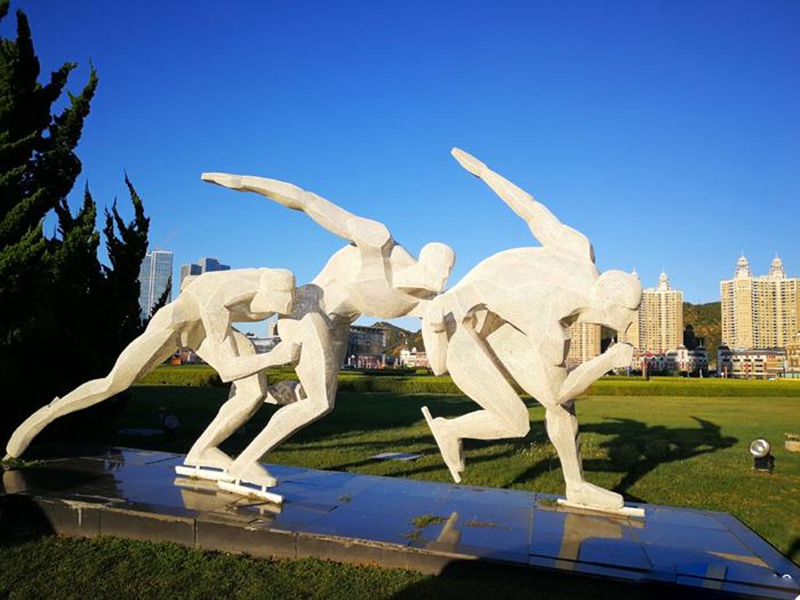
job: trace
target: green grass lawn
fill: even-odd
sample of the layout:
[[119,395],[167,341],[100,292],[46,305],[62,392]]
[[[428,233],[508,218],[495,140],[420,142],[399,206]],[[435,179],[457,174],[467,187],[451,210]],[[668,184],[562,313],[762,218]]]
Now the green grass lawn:
[[[671,380],[649,382],[612,379],[600,382],[578,405],[587,480],[624,493],[629,500],[731,512],[795,561],[800,561],[800,454],[789,454],[783,447],[784,433],[800,431],[800,385],[794,382],[734,382]],[[0,564],[20,564],[9,571],[0,570],[0,598],[9,588],[9,577],[19,581],[32,577],[20,557],[23,552],[45,562],[84,552],[87,575],[104,564],[106,553],[123,547],[130,554],[131,568],[118,574],[106,597],[139,597],[134,581],[143,576],[158,579],[153,585],[187,586],[185,595],[203,597],[202,589],[175,575],[160,579],[170,560],[198,573],[198,581],[207,580],[206,571],[219,574],[249,572],[253,577],[274,577],[290,587],[274,597],[400,597],[402,590],[418,590],[412,595],[467,596],[480,589],[454,581],[432,579],[410,573],[336,566],[320,561],[293,563],[262,561],[191,551],[171,546],[106,540],[82,541],[44,539],[25,543],[7,542],[0,550]],[[475,405],[460,396],[341,392],[334,413],[303,430],[266,458],[265,462],[439,481],[451,480],[419,410],[427,404],[435,415],[451,416],[471,411]],[[93,441],[169,451],[185,452],[228,395],[222,387],[138,386],[121,415],[98,431]],[[531,431],[525,439],[493,443],[465,442],[467,462],[463,483],[563,493],[563,483],[558,460],[544,433],[543,409],[531,402]],[[179,415],[183,426],[174,439],[124,437],[115,433],[123,427],[156,427],[160,406]],[[747,445],[758,436],[771,440],[777,467],[772,475],[754,472]],[[265,423],[274,409],[266,405],[242,434],[235,435],[223,448],[238,453]],[[421,452],[422,458],[409,463],[373,461],[368,457],[384,451]],[[335,581],[343,577],[343,596],[332,596],[328,588],[306,585],[306,578]],[[571,597],[548,587],[526,591],[526,597]],[[659,389],[656,396],[624,395],[628,390]],[[305,569],[309,574],[295,590],[289,582]],[[261,587],[242,589],[239,597],[256,597]],[[619,395],[600,395],[603,386]],[[676,394],[665,395],[664,386],[672,386]],[[138,569],[152,574],[134,576]],[[773,396],[775,388],[786,391]]]

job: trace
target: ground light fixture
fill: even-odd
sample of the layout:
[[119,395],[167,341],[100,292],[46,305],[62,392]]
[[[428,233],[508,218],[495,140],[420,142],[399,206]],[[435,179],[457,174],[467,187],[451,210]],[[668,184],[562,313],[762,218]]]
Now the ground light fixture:
[[754,459],[753,469],[760,471],[766,471],[770,473],[773,471],[775,459],[770,453],[770,445],[768,441],[764,439],[755,439],[750,445],[749,449]]

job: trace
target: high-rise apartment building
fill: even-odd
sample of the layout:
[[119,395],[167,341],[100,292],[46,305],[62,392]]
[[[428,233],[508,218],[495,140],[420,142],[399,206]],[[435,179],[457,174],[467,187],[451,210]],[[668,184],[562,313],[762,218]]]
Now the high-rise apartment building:
[[742,255],[738,261],[733,279],[721,281],[722,342],[732,348],[749,349],[784,348],[795,339],[800,321],[800,278],[787,278],[780,258],[776,256],[772,262],[769,274],[762,276],[751,276],[749,261]]
[[217,271],[225,271],[230,270],[230,266],[221,264],[217,258],[206,257],[199,259],[198,263],[193,263],[182,265],[180,272],[180,284],[179,288],[183,288],[183,283],[187,276],[196,276],[206,272]]
[[596,324],[575,322],[568,329],[568,334],[570,338],[570,342],[569,351],[566,358],[566,364],[567,368],[573,368],[599,355],[601,350],[601,326]]
[[620,341],[629,343],[639,350],[644,352],[663,353],[677,348],[683,343],[683,292],[671,289],[666,273],[662,272],[656,288],[650,288],[643,290],[641,303],[637,317],[626,333],[620,335]]
[[[140,289],[139,303],[142,315],[145,319],[150,316],[155,305],[169,287],[171,291],[173,261],[173,253],[165,250],[154,250],[147,253],[141,266],[139,275]],[[166,300],[171,301],[171,292]]]

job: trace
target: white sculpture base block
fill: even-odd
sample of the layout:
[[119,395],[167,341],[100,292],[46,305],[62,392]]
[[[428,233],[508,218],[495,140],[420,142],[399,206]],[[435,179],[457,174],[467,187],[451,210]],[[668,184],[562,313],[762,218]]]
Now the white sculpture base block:
[[558,499],[557,502],[559,506],[574,508],[595,513],[616,515],[628,517],[632,517],[645,518],[645,511],[643,508],[639,508],[624,506],[618,509],[607,508],[599,508],[569,501],[565,499]]
[[175,471],[177,474],[182,476],[197,479],[203,479],[215,481],[225,480],[230,481],[234,480],[226,472],[220,469],[214,469],[205,467],[189,466],[176,466]]

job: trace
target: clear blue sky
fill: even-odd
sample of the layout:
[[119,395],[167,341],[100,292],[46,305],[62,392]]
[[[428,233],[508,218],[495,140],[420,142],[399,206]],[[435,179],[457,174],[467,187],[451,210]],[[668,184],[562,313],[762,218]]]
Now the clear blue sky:
[[[452,146],[463,147],[537,197],[563,221],[585,232],[594,243],[600,268],[638,269],[645,287],[654,286],[662,266],[689,302],[717,301],[720,279],[730,277],[742,249],[756,273],[765,273],[776,250],[791,276],[800,276],[800,2],[720,2],[273,2],[37,1],[11,2],[28,13],[45,73],[67,60],[80,63],[70,86],[76,92],[85,81],[90,60],[99,71],[100,85],[78,150],[84,166],[78,189],[87,180],[100,207],[118,197],[125,208],[124,168],[138,188],[152,221],[151,243],[175,252],[176,265],[212,255],[234,267],[273,266],[292,268],[301,283],[310,280],[342,242],[303,217],[257,196],[234,193],[199,181],[202,171],[223,171],[266,176],[293,182],[364,216],[386,222],[397,240],[415,254],[426,241],[444,241],[457,251],[453,283],[482,259],[502,249],[532,244],[528,229],[478,180],[464,173],[448,153]],[[12,17],[2,27],[8,36]]]

